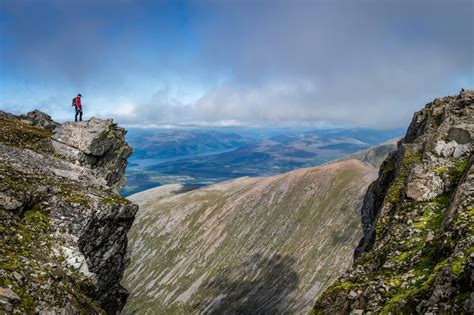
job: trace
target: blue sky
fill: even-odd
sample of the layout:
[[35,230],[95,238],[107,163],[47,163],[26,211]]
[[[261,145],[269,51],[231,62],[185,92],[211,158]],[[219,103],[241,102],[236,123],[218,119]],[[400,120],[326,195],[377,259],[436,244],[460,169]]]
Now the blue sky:
[[71,97],[80,92],[83,96],[85,116],[112,117],[120,123],[131,125],[170,124],[224,126],[230,125],[341,126],[383,128],[406,127],[414,111],[436,97],[457,93],[460,88],[472,88],[474,84],[474,40],[473,1],[456,0],[380,1],[371,0],[307,1],[150,1],[2,0],[0,4],[0,109],[21,114],[38,107],[60,121],[72,118]]

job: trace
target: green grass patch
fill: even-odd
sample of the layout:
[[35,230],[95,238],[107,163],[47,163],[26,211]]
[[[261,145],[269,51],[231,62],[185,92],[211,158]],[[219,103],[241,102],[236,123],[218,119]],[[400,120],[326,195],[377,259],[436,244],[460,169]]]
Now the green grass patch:
[[105,204],[109,205],[114,204],[126,204],[130,202],[127,199],[120,196],[116,196],[116,197],[103,198],[102,200]]
[[422,157],[421,153],[417,152],[412,148],[408,146],[406,146],[400,169],[398,176],[387,192],[387,201],[395,205],[399,203],[401,199],[401,195],[405,188],[406,183],[411,168],[413,164],[420,161]]
[[446,166],[444,165],[442,165],[437,167],[432,171],[436,174],[440,176],[443,176],[441,175],[445,174],[446,170]]
[[456,165],[450,170],[450,174],[449,178],[451,182],[456,183],[459,181],[465,172],[469,164],[469,162],[468,158],[464,159],[463,159],[456,163]]

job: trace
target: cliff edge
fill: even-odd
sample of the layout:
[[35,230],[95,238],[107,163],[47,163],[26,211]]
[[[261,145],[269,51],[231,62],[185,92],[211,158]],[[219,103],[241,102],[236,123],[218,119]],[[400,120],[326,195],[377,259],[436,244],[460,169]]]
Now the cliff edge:
[[474,131],[474,91],[465,91],[458,95],[436,99],[415,114],[404,138],[399,142],[397,151],[393,152],[382,164],[378,179],[370,185],[365,197],[361,212],[364,236],[355,252],[354,266],[321,295],[312,312],[316,314],[337,314],[374,312],[384,314],[397,313],[474,313],[474,169],[473,165]]
[[119,283],[128,260],[126,235],[133,221],[138,207],[117,194],[124,182],[124,172],[131,149],[124,140],[125,131],[110,120],[91,119],[83,122],[58,124],[47,115],[39,111],[17,116],[0,111],[0,308],[7,312],[17,313],[114,314],[121,310],[129,294]]

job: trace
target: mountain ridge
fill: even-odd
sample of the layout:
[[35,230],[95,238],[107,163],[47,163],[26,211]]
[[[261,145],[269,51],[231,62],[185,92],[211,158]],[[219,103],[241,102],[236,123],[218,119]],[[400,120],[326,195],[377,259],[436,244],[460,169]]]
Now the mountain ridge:
[[[356,209],[361,205],[362,197],[368,184],[375,178],[376,171],[373,167],[358,160],[351,160],[318,167],[307,168],[269,177],[248,177],[232,180],[184,193],[179,193],[180,185],[164,186],[130,196],[141,206],[129,235],[131,252],[131,263],[127,269],[123,283],[131,293],[123,313],[157,312],[164,314],[188,312],[197,313],[210,313],[231,312],[242,313],[303,312],[311,307],[315,297],[347,264],[342,257],[350,258],[361,233],[359,216]],[[336,233],[336,225],[342,231]],[[318,275],[318,270],[326,270]]]
[[355,261],[353,266],[319,297],[313,309],[313,314],[336,314],[374,312],[383,314],[398,313],[474,313],[473,275],[474,265],[474,170],[473,166],[474,130],[474,91],[464,91],[456,96],[450,96],[436,99],[415,114],[404,138],[399,142],[398,147],[382,164],[377,180],[369,186],[361,211],[364,234],[355,252]]

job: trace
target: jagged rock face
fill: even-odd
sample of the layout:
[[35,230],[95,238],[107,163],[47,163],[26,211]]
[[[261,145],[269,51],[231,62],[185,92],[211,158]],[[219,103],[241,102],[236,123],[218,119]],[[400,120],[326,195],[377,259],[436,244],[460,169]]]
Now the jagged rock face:
[[[101,314],[105,312],[114,314],[122,308],[128,295],[126,291],[119,283],[128,260],[126,234],[133,221],[137,206],[120,197],[116,191],[123,181],[121,177],[130,149],[123,139],[124,130],[115,126],[111,121],[96,120],[75,124],[66,123],[64,127],[54,122],[45,114],[34,112],[19,117],[1,112],[0,117],[0,265],[0,287],[13,292],[19,299],[0,295],[0,307],[9,312],[31,313],[42,312]],[[72,140],[68,141],[64,137],[68,132]],[[108,169],[114,175],[108,176]]]
[[102,120],[95,118],[89,119],[91,120],[78,122],[68,122],[56,129],[53,134],[53,146],[59,154],[73,162],[78,161],[80,164],[94,169],[107,180],[108,185],[112,186],[119,190],[122,188],[125,182],[124,172],[127,164],[127,160],[132,151],[129,145],[124,141],[125,131],[123,128],[119,128],[111,119],[107,120]]
[[271,177],[243,178],[184,193],[172,194],[180,187],[164,186],[129,197],[141,206],[136,220],[129,233],[131,253],[131,263],[124,276],[123,284],[131,293],[123,312],[127,314],[179,314],[200,313],[223,314],[264,314],[303,313],[311,308],[318,293],[331,283],[351,261],[352,253],[361,234],[360,223],[358,212],[367,186],[377,176],[374,168],[355,159],[314,168],[304,169]]
[[398,145],[398,150],[390,155],[381,166],[378,179],[368,189],[361,211],[364,235],[355,253],[356,258],[353,268],[331,286],[317,301],[313,313],[343,314],[353,311],[358,312],[367,311],[385,313],[474,313],[474,185],[473,149],[474,121],[474,92],[466,91],[457,96],[437,99],[415,114],[405,137]]

